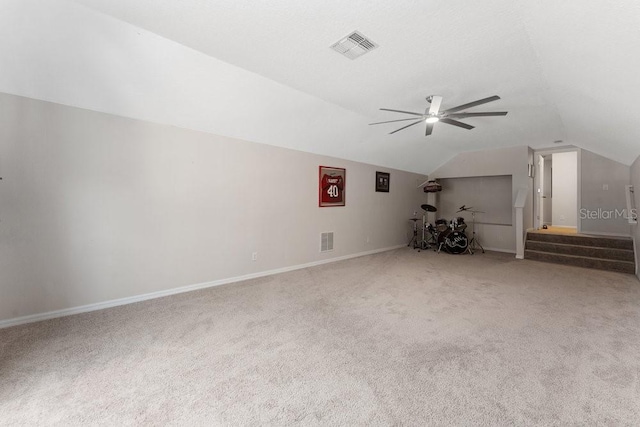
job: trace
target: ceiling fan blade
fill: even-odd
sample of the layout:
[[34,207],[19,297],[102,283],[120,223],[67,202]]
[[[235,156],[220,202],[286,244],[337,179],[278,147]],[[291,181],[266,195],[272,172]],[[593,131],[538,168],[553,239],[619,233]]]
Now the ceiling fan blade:
[[435,123],[427,123],[426,125],[426,129],[425,136],[427,136],[431,135],[433,130],[434,124]]
[[416,118],[414,117],[412,118],[402,119],[387,121],[371,123],[368,125],[374,125],[388,123],[403,121],[412,120],[416,120]]
[[403,127],[389,133],[389,134],[393,134],[399,131],[407,128],[416,124],[421,123],[424,121],[420,119],[415,122]]
[[473,129],[475,127],[461,122],[447,118],[443,118],[439,121],[445,123],[459,127],[469,130]]
[[482,99],[455,107],[451,108],[447,110],[443,111],[443,113],[451,113],[477,106],[494,101],[501,99],[498,95]]
[[454,118],[478,117],[502,116],[506,116],[508,112],[479,112],[477,113],[459,113],[447,114],[447,117]]
[[437,96],[433,95],[435,96],[431,96],[431,103],[428,114],[432,115],[437,115],[439,111],[442,101],[442,96]]
[[385,111],[395,112],[409,114],[420,116],[424,116],[424,114],[420,113],[411,112],[399,110],[389,109],[384,108],[380,108],[380,110]]

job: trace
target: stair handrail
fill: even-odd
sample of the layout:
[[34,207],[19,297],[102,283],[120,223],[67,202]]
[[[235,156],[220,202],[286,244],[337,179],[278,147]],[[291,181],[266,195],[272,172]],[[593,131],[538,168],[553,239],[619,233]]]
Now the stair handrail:
[[633,225],[638,224],[638,214],[635,205],[634,185],[625,185],[625,190],[627,210],[626,216],[628,223]]

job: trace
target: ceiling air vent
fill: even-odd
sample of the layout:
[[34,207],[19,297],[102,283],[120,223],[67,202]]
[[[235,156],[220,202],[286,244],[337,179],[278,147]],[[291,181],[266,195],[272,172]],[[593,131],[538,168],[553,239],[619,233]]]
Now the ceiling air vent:
[[333,249],[333,241],[334,233],[332,232],[324,232],[326,233],[321,233],[321,245],[320,252],[325,252],[334,250]]
[[348,58],[353,60],[378,47],[376,43],[357,31],[355,31],[331,46],[332,49]]

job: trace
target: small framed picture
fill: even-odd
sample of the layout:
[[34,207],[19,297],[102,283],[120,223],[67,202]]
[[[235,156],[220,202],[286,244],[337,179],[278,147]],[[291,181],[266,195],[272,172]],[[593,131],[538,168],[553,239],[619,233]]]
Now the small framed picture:
[[376,171],[376,192],[389,192],[390,184],[390,174],[388,173]]
[[345,206],[346,171],[346,169],[326,166],[319,166],[319,206],[324,207]]

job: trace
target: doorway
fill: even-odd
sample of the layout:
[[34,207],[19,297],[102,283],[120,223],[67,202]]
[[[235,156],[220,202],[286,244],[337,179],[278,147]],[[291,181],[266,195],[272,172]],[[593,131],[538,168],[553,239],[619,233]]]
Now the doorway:
[[547,229],[551,231],[565,233],[576,233],[579,227],[578,220],[578,151],[565,151],[563,152],[541,152],[535,154],[536,170],[535,225],[536,229]]

